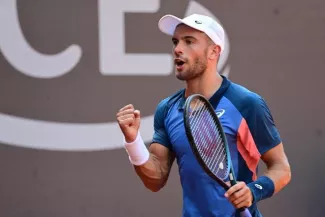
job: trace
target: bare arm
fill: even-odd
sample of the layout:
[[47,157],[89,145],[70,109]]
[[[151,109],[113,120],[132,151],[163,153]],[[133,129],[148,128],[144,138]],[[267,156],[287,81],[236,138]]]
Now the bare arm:
[[283,144],[281,143],[265,153],[261,156],[261,158],[266,165],[267,169],[264,175],[269,177],[274,183],[275,187],[275,192],[273,193],[276,193],[280,191],[290,182],[291,178],[291,171],[290,166],[288,160],[284,151]]
[[[166,183],[173,163],[175,159],[174,154],[166,147],[158,143],[152,143],[148,150],[143,141],[139,132],[140,120],[140,111],[134,109],[133,105],[130,104],[120,109],[117,115],[117,119],[125,140],[124,146],[128,153],[130,161],[134,166],[136,172],[146,187],[154,192],[159,191]],[[163,122],[163,117],[161,117],[161,111],[155,113],[155,127],[156,135],[161,140],[166,137]],[[162,109],[164,108],[160,107],[158,108]]]
[[154,192],[160,191],[159,190],[164,187],[168,179],[171,168],[173,163],[175,159],[174,155],[169,149],[162,145],[157,143],[151,144],[149,149],[150,155],[149,160],[145,164],[138,166],[134,166],[136,172],[146,187]]
[[[291,173],[290,166],[288,162],[287,158],[284,152],[283,145],[281,142],[280,144],[266,152],[261,157],[267,167],[267,169],[264,175],[268,177],[273,182],[274,186],[274,193],[272,189],[272,195],[280,191],[290,182],[291,178]],[[254,199],[253,193],[246,184],[245,182],[239,182],[229,189],[225,195],[236,208],[246,207],[250,207]],[[257,196],[260,200],[261,195]]]
[[[249,98],[249,102],[252,106],[250,112],[246,117],[247,123],[249,127],[249,131],[243,131],[239,131],[239,139],[241,139],[242,143],[248,142],[246,138],[252,136],[258,151],[263,153],[261,157],[267,168],[265,173],[256,180],[250,183],[240,182],[236,185],[230,188],[226,194],[229,199],[236,208],[249,207],[253,204],[270,197],[284,188],[291,180],[291,170],[277,129],[270,111],[265,101],[261,98]],[[273,144],[278,144],[274,148]],[[251,132],[250,136],[247,132]]]

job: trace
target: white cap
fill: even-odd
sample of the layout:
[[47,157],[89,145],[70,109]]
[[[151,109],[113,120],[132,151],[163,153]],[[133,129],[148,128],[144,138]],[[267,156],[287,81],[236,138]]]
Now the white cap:
[[177,25],[182,23],[195,29],[204,32],[215,44],[220,46],[221,50],[221,54],[224,49],[224,30],[222,26],[217,22],[209,16],[197,14],[193,14],[182,19],[179,18],[173,15],[168,14],[164,16],[159,20],[158,25],[159,29],[164,33],[168,34],[169,35],[173,35]]

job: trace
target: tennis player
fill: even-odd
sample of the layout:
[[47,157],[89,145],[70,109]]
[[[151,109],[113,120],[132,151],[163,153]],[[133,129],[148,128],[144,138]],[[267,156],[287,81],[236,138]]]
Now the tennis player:
[[[183,19],[170,15],[165,15],[159,21],[158,26],[162,32],[172,37],[173,51],[176,77],[187,84],[185,88],[164,99],[158,104],[154,118],[154,133],[152,142],[148,149],[141,138],[140,127],[140,111],[136,109],[130,104],[120,109],[117,114],[117,120],[124,135],[124,145],[129,157],[130,162],[134,165],[135,171],[147,188],[155,193],[165,186],[173,163],[176,158],[179,169],[180,179],[183,191],[183,217],[223,217],[238,216],[235,208],[248,207],[253,217],[258,217],[262,216],[257,207],[257,203],[272,196],[283,189],[290,182],[291,176],[290,168],[279,133],[267,104],[262,97],[240,85],[233,82],[216,72],[218,60],[224,49],[224,31],[221,25],[210,17],[198,14],[193,14]],[[234,168],[238,183],[225,192],[223,188],[206,174],[198,163],[191,149],[185,133],[183,122],[183,107],[186,97],[197,92],[206,97],[214,107],[224,128],[230,148]],[[257,171],[260,158],[266,165],[266,172],[258,178]]]

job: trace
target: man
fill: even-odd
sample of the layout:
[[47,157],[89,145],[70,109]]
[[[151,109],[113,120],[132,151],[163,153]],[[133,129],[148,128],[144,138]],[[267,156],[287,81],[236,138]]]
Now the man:
[[[158,25],[161,31],[172,36],[174,58],[177,78],[186,82],[186,88],[164,99],[158,104],[154,120],[154,131],[153,140],[148,150],[143,141],[139,130],[140,124],[140,111],[135,109],[132,105],[128,105],[119,110],[117,114],[117,119],[124,136],[124,143],[130,162],[134,165],[136,172],[147,188],[154,192],[159,191],[166,183],[173,163],[176,158],[179,167],[180,179],[183,190],[183,217],[221,217],[238,216],[235,208],[248,207],[254,217],[262,216],[259,211],[256,204],[260,201],[270,197],[285,187],[291,179],[290,169],[278,131],[273,121],[271,113],[262,97],[216,73],[217,64],[220,55],[224,49],[224,31],[220,24],[208,16],[194,14],[182,19],[171,15],[167,15],[161,18]],[[206,97],[214,107],[219,116],[226,133],[238,182],[235,186],[231,187],[227,192],[206,174],[199,165],[190,148],[189,142],[186,137],[183,122],[183,107],[186,97],[197,92]],[[257,178],[257,166],[261,158],[267,166],[266,173]]]

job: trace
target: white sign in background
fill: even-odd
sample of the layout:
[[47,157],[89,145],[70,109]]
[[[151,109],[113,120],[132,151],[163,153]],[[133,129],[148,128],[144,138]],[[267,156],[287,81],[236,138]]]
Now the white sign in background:
[[[30,148],[48,150],[73,151],[87,151],[106,150],[122,148],[122,134],[116,122],[93,123],[65,123],[37,120],[0,113],[0,142],[5,144]],[[124,13],[131,12],[137,13],[141,12],[156,13],[160,7],[160,0],[125,0],[115,1],[112,8],[110,0],[98,0],[99,44],[99,63],[100,73],[104,76],[134,76],[138,75],[157,76],[167,75],[173,70],[172,54],[124,54],[125,39],[124,24]],[[82,48],[78,45],[71,45],[59,54],[47,55],[40,53],[31,47],[24,36],[19,23],[16,0],[1,0],[0,5],[0,27],[2,34],[0,34],[0,48],[7,61],[20,72],[31,77],[49,79],[65,75],[71,71],[79,62],[82,55]],[[153,115],[141,118],[141,135],[147,143],[152,139],[153,131]],[[196,13],[208,15],[219,21],[210,11],[196,1],[190,1],[184,16]],[[229,65],[225,66],[229,53],[229,42],[226,34],[225,50],[219,62],[218,69],[223,75],[228,76],[230,69]],[[158,70],[152,72],[152,67]],[[127,61],[129,64],[120,64]],[[114,40],[114,44],[108,43]],[[114,59],[113,63],[108,61]],[[151,64],[156,67],[147,66]],[[110,22],[113,18],[115,22]],[[110,31],[113,27],[114,31]]]

